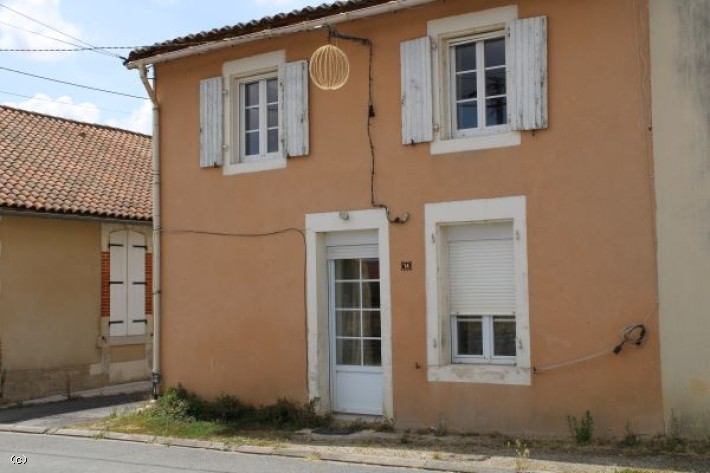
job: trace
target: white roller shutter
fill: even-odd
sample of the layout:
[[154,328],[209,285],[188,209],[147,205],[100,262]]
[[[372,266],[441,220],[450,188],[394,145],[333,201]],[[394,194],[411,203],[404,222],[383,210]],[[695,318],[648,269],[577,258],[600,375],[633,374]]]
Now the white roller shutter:
[[515,272],[513,228],[512,222],[477,224],[455,226],[448,229],[448,258],[450,301],[450,313],[462,315],[511,315],[515,313]]

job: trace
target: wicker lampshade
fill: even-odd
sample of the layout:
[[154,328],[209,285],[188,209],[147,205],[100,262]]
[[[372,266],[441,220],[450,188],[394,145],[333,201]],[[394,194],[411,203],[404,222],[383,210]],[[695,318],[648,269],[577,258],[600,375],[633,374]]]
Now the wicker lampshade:
[[344,86],[349,77],[349,61],[345,53],[339,47],[329,44],[317,49],[313,54],[310,61],[309,70],[311,79],[316,86],[324,90],[337,90]]

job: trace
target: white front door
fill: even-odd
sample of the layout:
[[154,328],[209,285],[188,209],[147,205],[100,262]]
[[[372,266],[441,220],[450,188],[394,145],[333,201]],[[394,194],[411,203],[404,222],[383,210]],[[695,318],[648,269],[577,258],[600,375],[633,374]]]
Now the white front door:
[[348,245],[328,248],[330,353],[332,411],[341,413],[377,415],[383,415],[383,399],[382,348],[380,305],[380,272],[377,245]]

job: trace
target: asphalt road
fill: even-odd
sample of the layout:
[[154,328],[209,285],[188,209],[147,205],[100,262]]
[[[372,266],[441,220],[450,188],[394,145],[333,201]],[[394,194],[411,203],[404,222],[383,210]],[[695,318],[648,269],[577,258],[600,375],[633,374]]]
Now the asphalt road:
[[213,473],[294,473],[299,472],[330,473],[402,473],[405,469],[356,465],[258,455],[252,455],[116,441],[73,438],[54,436],[11,433],[0,433],[0,472],[57,473],[122,473],[126,472],[155,473],[182,472]]
[[136,393],[132,394],[121,394],[117,395],[74,399],[66,401],[0,409],[0,424],[13,424],[22,426],[43,427],[64,427],[83,422],[89,422],[99,420],[115,412],[119,413],[136,409],[144,401],[149,398],[147,393]]

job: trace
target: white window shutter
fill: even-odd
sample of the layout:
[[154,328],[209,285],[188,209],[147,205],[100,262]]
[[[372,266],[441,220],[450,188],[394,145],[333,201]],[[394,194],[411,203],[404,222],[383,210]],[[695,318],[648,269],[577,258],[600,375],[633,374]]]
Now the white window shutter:
[[515,272],[513,226],[511,222],[453,226],[448,229],[449,251],[448,265],[449,269],[450,309],[451,314],[472,315],[511,315],[515,313],[516,294],[515,289]]
[[127,301],[127,335],[141,335],[145,334],[147,324],[147,320],[145,311],[146,291],[145,264],[145,257],[147,250],[145,236],[137,232],[129,231],[128,236],[127,259],[127,288],[128,294]]
[[402,132],[402,143],[406,145],[433,141],[433,107],[432,103],[433,97],[432,78],[431,41],[429,37],[423,37],[413,40],[402,42],[400,46],[401,78]]
[[126,231],[112,232],[109,237],[110,267],[110,306],[109,329],[110,336],[123,336],[127,335],[127,286],[126,282],[127,278],[126,257],[127,235]]
[[509,85],[509,122],[512,130],[525,130],[544,129],[548,127],[547,80],[547,18],[543,16],[517,20],[510,23],[509,28],[510,46],[508,55],[510,76]]
[[308,84],[308,64],[306,60],[302,60],[282,65],[279,69],[279,77],[282,109],[281,118],[281,141],[284,154],[289,157],[305,156],[309,154],[309,117]]
[[222,166],[223,146],[223,80],[221,76],[200,81],[200,167],[205,168]]

